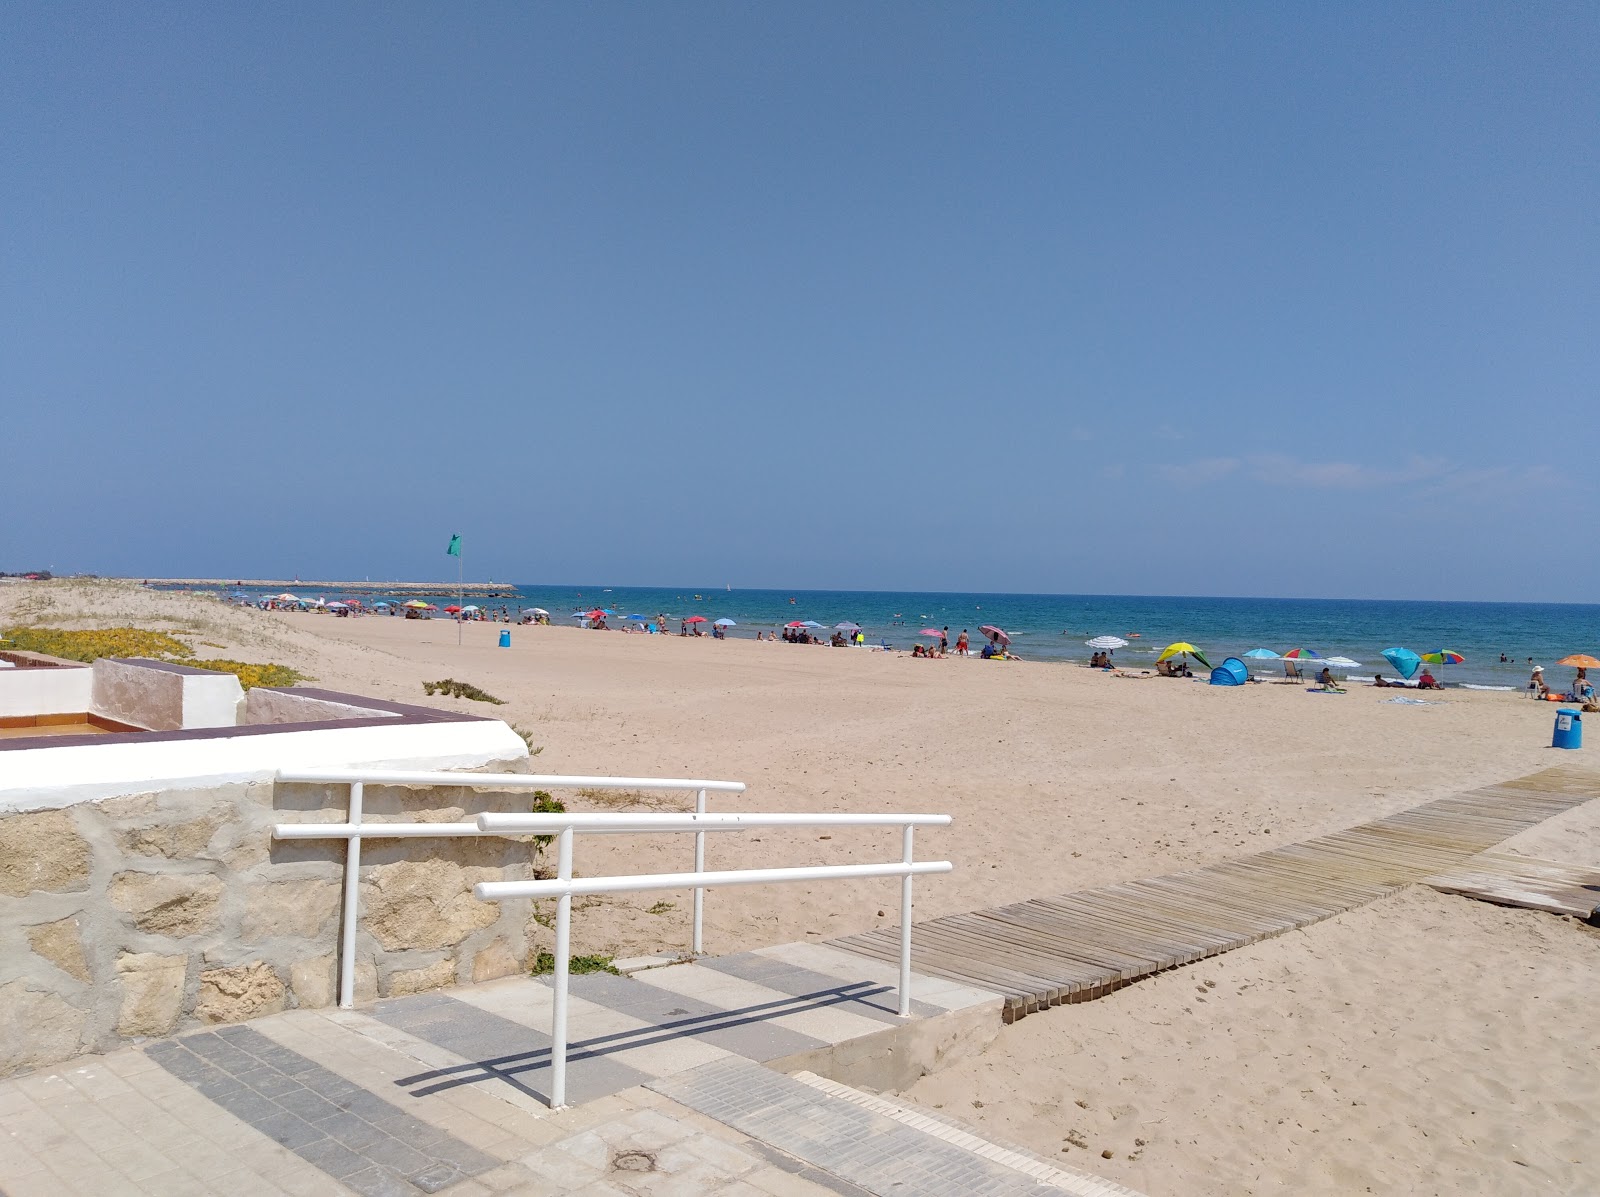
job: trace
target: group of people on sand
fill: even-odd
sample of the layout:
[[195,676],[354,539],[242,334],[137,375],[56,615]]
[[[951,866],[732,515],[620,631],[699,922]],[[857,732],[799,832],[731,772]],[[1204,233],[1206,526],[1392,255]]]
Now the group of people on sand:
[[1110,651],[1097,651],[1091,657],[1089,664],[1089,668],[1108,669],[1113,668]]
[[[1587,677],[1587,668],[1581,666],[1576,669],[1576,674],[1570,689],[1564,694],[1557,694],[1556,698],[1579,703],[1590,703],[1596,700],[1595,688]],[[1531,697],[1542,700],[1550,698],[1553,693],[1545,680],[1543,667],[1535,665],[1528,686]]]

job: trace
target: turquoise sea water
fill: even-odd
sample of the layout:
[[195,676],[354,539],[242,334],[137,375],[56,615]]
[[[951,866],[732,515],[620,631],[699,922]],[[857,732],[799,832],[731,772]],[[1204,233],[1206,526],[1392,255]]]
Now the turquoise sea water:
[[[1445,681],[1521,687],[1527,680],[1530,658],[1548,668],[1559,658],[1579,651],[1600,657],[1600,605],[1118,596],[829,591],[720,590],[518,584],[519,600],[482,600],[490,608],[546,607],[555,622],[569,622],[572,611],[599,605],[623,615],[670,615],[675,622],[692,614],[736,620],[731,637],[751,637],[795,619],[816,621],[829,630],[840,620],[861,623],[870,641],[906,648],[919,641],[921,627],[949,627],[951,644],[964,627],[980,645],[979,626],[988,623],[1006,629],[1019,656],[1042,660],[1088,660],[1083,641],[1103,633],[1125,637],[1131,644],[1115,653],[1116,662],[1132,667],[1147,666],[1167,643],[1182,639],[1198,645],[1213,663],[1258,646],[1280,652],[1298,646],[1363,662],[1363,673],[1394,672],[1378,653],[1397,644],[1421,653],[1444,647],[1463,653],[1466,664],[1446,668]],[[1550,678],[1564,685],[1571,672],[1554,667]],[[443,592],[434,601],[451,601]]]

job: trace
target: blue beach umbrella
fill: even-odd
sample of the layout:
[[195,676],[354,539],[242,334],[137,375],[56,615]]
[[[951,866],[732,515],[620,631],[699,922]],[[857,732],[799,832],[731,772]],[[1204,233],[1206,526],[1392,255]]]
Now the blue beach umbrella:
[[633,621],[642,622],[647,621],[647,617],[641,614],[633,613],[635,614],[629,614],[624,618],[629,621]]
[[1414,676],[1421,662],[1419,655],[1408,649],[1401,647],[1392,647],[1384,650],[1381,654],[1395,669],[1404,678],[1408,680]]
[[1280,659],[1279,655],[1271,650],[1266,648],[1257,648],[1246,651],[1242,656],[1249,658],[1269,660],[1275,660]]
[[730,618],[724,617],[714,621],[714,626],[724,627],[737,626],[735,621]]

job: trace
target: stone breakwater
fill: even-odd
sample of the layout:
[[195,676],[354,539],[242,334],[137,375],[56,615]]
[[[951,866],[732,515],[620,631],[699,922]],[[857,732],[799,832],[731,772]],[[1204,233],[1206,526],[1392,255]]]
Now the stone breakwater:
[[459,583],[455,581],[423,582],[320,581],[315,580],[150,578],[141,580],[148,586],[156,588],[184,588],[213,590],[242,588],[290,592],[302,595],[332,592],[351,594],[392,594],[445,595],[461,593],[478,597],[518,597],[518,588],[510,583],[479,582]]
[[[273,823],[344,820],[345,789],[259,782],[170,790],[0,817],[0,1075],[191,1027],[232,1022],[296,1007],[324,1007],[336,1002],[344,840],[274,842]],[[527,902],[482,903],[470,894],[476,881],[531,878],[540,870],[540,847],[529,839],[364,840],[355,995],[364,1001],[508,975],[522,969],[543,932]],[[483,810],[511,810],[519,796],[481,793],[466,787],[403,789],[371,786],[364,798],[368,819],[467,821]]]

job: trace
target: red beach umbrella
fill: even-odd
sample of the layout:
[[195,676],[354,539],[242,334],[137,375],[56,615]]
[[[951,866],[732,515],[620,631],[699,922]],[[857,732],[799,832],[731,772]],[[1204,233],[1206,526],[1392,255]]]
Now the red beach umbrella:
[[1010,637],[1004,630],[992,625],[984,625],[980,627],[980,631],[986,634],[991,635],[1000,643],[1004,645],[1010,645]]
[[685,623],[702,623],[707,622],[706,617],[695,615],[684,620]]
[[456,605],[448,605],[442,609],[447,613],[460,613],[461,607]]

